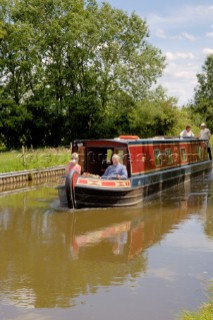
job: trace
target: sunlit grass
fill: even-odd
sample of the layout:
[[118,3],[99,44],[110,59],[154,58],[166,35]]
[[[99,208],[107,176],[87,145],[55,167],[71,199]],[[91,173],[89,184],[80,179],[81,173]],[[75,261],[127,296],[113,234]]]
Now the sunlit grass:
[[211,304],[205,305],[197,312],[184,312],[182,318],[179,318],[179,320],[212,320],[213,318],[213,303],[209,303]]
[[207,304],[203,304],[201,308],[196,312],[184,311],[180,317],[178,317],[178,320],[213,320],[213,281],[211,282],[210,291],[211,297],[208,303]]
[[23,170],[36,169],[41,169],[61,165],[65,165],[70,159],[70,149],[66,148],[47,148],[43,149],[31,150],[33,149],[26,150],[22,150],[6,152],[0,152],[0,173],[15,171]]

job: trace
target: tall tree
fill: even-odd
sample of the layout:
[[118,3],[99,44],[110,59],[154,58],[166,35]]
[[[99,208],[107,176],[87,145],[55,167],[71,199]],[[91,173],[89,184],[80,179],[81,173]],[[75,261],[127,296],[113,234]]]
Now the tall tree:
[[149,92],[146,97],[142,100],[137,102],[136,106],[130,111],[128,116],[129,120],[129,125],[130,129],[133,134],[137,134],[143,138],[159,135],[177,135],[176,129],[178,125],[179,112],[176,106],[177,102],[175,98],[167,97],[164,89],[160,86],[154,90]]
[[[113,126],[118,125],[119,130],[125,129],[128,120],[124,109],[128,110],[127,101],[132,107],[136,101],[143,99],[161,74],[165,64],[165,60],[160,50],[151,45],[148,41],[149,35],[147,24],[134,13],[129,15],[121,10],[115,9],[105,2],[99,6],[95,0],[0,0],[1,15],[0,32],[0,89],[2,93],[0,100],[0,109],[4,110],[4,114],[8,114],[11,107],[24,110],[23,117],[17,117],[16,125],[21,128],[19,135],[16,134],[17,143],[23,141],[37,145],[68,143],[71,139],[79,137],[85,138],[95,137],[116,131]],[[4,120],[0,125],[0,136],[4,134]],[[11,121],[8,125],[13,129],[15,121]]]
[[[213,131],[213,121],[212,123],[213,115],[213,55],[209,55],[206,59],[202,68],[202,73],[197,74],[198,85],[195,89],[194,101],[193,102],[192,106],[192,110],[194,114],[198,114],[198,117],[194,116],[196,122],[196,118],[200,121],[204,122],[205,120],[208,124],[209,128]],[[197,123],[198,126],[201,123]]]

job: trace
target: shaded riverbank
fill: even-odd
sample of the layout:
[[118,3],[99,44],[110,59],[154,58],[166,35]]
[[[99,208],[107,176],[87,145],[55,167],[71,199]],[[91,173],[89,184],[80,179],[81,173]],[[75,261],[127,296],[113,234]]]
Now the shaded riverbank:
[[44,169],[35,169],[29,170],[19,171],[4,173],[0,173],[0,192],[14,191],[17,190],[25,188],[29,185],[29,182],[32,182],[34,184],[41,184],[45,182],[59,180],[59,176],[60,177],[64,174],[65,170],[65,166],[61,164],[61,166],[52,167]]

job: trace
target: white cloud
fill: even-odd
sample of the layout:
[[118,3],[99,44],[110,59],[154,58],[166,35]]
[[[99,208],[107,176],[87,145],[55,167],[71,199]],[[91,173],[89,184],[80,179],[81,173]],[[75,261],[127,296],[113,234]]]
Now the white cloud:
[[206,37],[213,38],[213,32],[208,32],[210,33],[206,33]]
[[193,35],[186,32],[182,32],[181,34],[177,35],[168,36],[165,31],[166,30],[160,29],[161,30],[157,29],[159,30],[154,31],[155,36],[158,38],[163,39],[180,40],[187,39],[185,40],[194,41],[198,38]]
[[195,55],[191,52],[186,53],[182,52],[177,52],[175,53],[169,52],[166,53],[166,58],[169,60],[185,59],[195,59]]
[[[199,39],[203,37],[203,26],[205,29],[207,24],[212,26],[213,14],[213,6],[206,6],[202,5],[200,6],[186,6],[182,7],[178,10],[172,11],[168,14],[164,16],[157,15],[152,13],[148,15],[147,20],[151,35],[155,36],[160,39],[183,40],[194,41]],[[212,37],[211,33],[209,33],[208,37]],[[190,29],[190,32],[185,31]],[[184,28],[184,31],[180,30]]]
[[196,40],[196,37],[191,34],[187,33],[188,32],[183,32],[182,34],[183,38],[187,39],[188,40],[192,41]]
[[213,8],[212,4],[211,6],[200,5],[202,6],[188,7],[193,10],[194,7],[194,11],[192,15],[196,14],[196,18],[200,18],[201,20],[205,20],[210,18],[211,20],[213,13]]
[[160,83],[166,90],[168,96],[176,97],[178,100],[178,105],[181,106],[185,104],[190,101],[193,97],[193,93],[190,97],[189,95],[189,92],[193,92],[194,87],[191,82],[187,81],[186,81],[184,86],[183,87],[183,83],[180,78],[178,82],[176,78],[163,77],[160,82]]
[[157,30],[155,34],[158,38],[160,38],[165,39],[166,37],[165,31],[161,29],[159,30]]
[[173,40],[181,40],[184,38],[180,35],[173,35],[175,36],[170,36],[170,39]]
[[209,48],[204,48],[203,51],[204,54],[207,55],[213,54],[213,49]]
[[180,72],[175,72],[177,73],[173,76],[176,78],[185,79],[183,78],[187,79],[191,79],[192,76],[194,76],[191,72],[185,71],[178,71]]
[[194,65],[188,64],[186,65],[179,62],[175,63],[170,63],[166,69],[164,75],[170,78],[170,81],[174,81],[176,84],[177,79],[181,79],[182,81],[186,81],[185,80],[191,83],[194,83],[196,80],[196,74],[197,70],[196,70]]
[[[163,76],[159,79],[159,83],[165,88],[169,96],[173,96],[178,98],[178,104],[181,105],[185,104],[193,99],[194,94],[194,90],[197,84],[197,77],[196,75],[199,71],[199,65],[197,65],[197,60],[191,52],[187,53],[178,52],[176,53],[170,53],[170,58],[173,58],[168,60],[168,64],[164,72]],[[168,58],[168,52],[167,55]]]
[[165,26],[168,27],[168,25],[175,27],[183,25],[191,25],[191,21],[196,21],[197,25],[203,22],[207,23],[208,20],[212,25],[213,11],[213,6],[206,6],[202,5],[200,6],[185,6],[178,10],[175,9],[175,11],[166,16],[162,16],[155,14],[150,14],[147,18],[148,24],[152,26],[154,28],[160,25],[164,28]]

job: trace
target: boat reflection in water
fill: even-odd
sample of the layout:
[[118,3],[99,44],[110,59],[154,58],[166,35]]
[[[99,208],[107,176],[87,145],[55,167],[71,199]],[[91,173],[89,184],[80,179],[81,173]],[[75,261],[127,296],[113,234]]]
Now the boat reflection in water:
[[[118,210],[86,211],[77,212],[73,211],[71,234],[67,237],[70,239],[70,247],[73,258],[100,259],[104,254],[104,259],[126,261],[131,259],[138,255],[152,245],[159,242],[163,237],[180,223],[183,219],[187,219],[193,213],[206,214],[209,195],[208,188],[210,173],[204,172],[202,181],[199,175],[185,184],[181,184],[171,188],[170,192],[166,191],[161,193],[162,201],[159,206],[159,195],[151,197],[147,199],[147,205],[150,201],[151,206],[144,206],[141,211],[137,208]],[[167,200],[171,201],[172,196],[175,207],[172,208],[168,206]],[[143,269],[146,269],[144,264]]]

